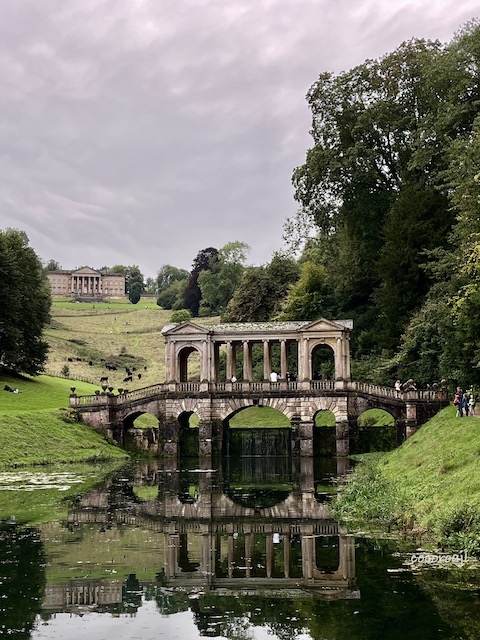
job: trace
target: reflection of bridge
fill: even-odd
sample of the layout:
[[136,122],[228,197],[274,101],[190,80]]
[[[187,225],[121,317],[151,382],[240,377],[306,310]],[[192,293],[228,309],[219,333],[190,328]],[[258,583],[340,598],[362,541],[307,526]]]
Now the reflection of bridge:
[[[68,514],[68,525],[75,526],[93,523],[105,527],[126,525],[152,529],[164,535],[164,562],[162,585],[189,591],[193,589],[224,590],[249,593],[256,591],[283,589],[303,590],[313,595],[328,598],[359,597],[355,587],[355,540],[333,520],[329,506],[316,500],[314,491],[313,458],[303,457],[300,462],[294,462],[291,492],[277,504],[247,507],[231,499],[227,490],[220,487],[220,474],[207,468],[190,474],[188,481],[196,483],[193,497],[182,489],[182,477],[176,468],[155,470],[153,483],[158,484],[158,497],[153,500],[140,500],[135,493],[135,480],[125,480],[125,472],[105,490],[93,490],[82,497],[78,508]],[[154,470],[154,462],[145,464],[145,469]]]
[[132,428],[135,418],[147,412],[158,418],[159,428],[148,433],[149,442],[145,441],[145,432],[137,431],[139,447],[167,455],[174,455],[178,453],[182,425],[188,424],[188,418],[193,412],[199,416],[199,447],[201,455],[211,455],[222,451],[224,431],[229,419],[242,409],[253,406],[269,406],[279,411],[290,420],[292,449],[306,455],[313,454],[313,429],[316,414],[320,411],[330,411],[335,415],[337,455],[348,455],[350,446],[350,434],[360,414],[371,408],[384,409],[394,417],[397,427],[404,428],[407,437],[448,402],[445,389],[424,391],[413,390],[397,391],[392,388],[353,381],[310,381],[300,382],[175,382],[157,385],[118,395],[70,396],[70,405],[80,411],[84,422],[123,443],[126,431]]

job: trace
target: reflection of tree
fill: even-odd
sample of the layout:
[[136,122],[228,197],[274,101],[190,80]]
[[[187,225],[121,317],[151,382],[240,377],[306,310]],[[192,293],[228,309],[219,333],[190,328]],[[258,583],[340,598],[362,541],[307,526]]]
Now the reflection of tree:
[[0,600],[2,614],[0,618],[0,636],[8,636],[13,637],[17,640],[28,639],[36,617],[40,610],[45,583],[43,546],[37,529],[19,529],[15,527],[0,530],[0,556],[2,560],[0,586]]

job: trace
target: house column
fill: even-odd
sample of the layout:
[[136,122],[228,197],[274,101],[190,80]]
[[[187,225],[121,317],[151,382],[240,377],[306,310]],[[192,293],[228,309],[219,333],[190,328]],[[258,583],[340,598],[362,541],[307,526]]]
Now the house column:
[[281,371],[280,375],[282,380],[286,380],[286,376],[288,369],[287,345],[286,340],[285,339],[280,341],[281,355]]
[[270,374],[272,370],[271,359],[271,355],[270,344],[268,339],[263,339],[263,349],[264,371],[264,381],[268,382],[270,378]]

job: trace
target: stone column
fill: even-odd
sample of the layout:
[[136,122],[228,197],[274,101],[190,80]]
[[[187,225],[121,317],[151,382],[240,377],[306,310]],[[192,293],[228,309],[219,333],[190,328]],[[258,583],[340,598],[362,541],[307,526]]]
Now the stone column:
[[283,550],[284,572],[284,577],[289,579],[290,575],[290,567],[291,545],[290,532],[284,532],[283,535]]
[[339,380],[343,379],[343,354],[342,341],[341,337],[337,337],[336,342],[336,347],[334,352],[335,364],[335,380]]
[[348,456],[350,452],[350,433],[349,424],[348,420],[340,420],[336,422],[335,428],[336,430],[336,456]]
[[288,369],[287,343],[286,340],[280,340],[281,360],[281,370],[280,375],[282,380],[286,380],[286,376]]
[[405,422],[406,427],[405,433],[406,439],[412,435],[416,432],[418,427],[417,414],[417,408],[415,404],[406,402],[406,424]]
[[172,339],[169,346],[170,347],[169,362],[169,367],[167,371],[168,376],[167,379],[171,382],[178,382],[177,375],[176,367],[175,348],[175,343]]
[[299,352],[299,379],[304,382],[311,380],[310,365],[309,361],[308,346],[308,339],[302,338],[300,347]]
[[202,340],[202,353],[201,364],[200,381],[205,382],[209,381],[208,364],[209,364],[208,351],[208,344],[206,340]]
[[233,363],[233,349],[231,341],[227,341],[226,346],[226,378],[227,382],[231,381],[233,374],[234,376]]
[[252,382],[252,372],[251,349],[251,343],[246,339],[243,343],[243,356],[244,360],[243,365],[243,380],[248,382]]
[[268,339],[263,339],[263,343],[264,377],[264,382],[268,382],[270,378],[270,374],[272,370],[270,344]]
[[306,421],[302,420],[299,424],[299,433],[300,455],[313,456],[313,421]]

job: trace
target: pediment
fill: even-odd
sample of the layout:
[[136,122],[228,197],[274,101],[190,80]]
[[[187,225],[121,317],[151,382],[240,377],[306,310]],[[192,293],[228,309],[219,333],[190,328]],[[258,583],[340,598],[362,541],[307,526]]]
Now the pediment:
[[321,318],[306,325],[302,328],[302,333],[305,332],[311,333],[312,332],[342,331],[349,330],[353,329],[353,320],[348,319],[346,320],[337,320],[333,321]]
[[96,275],[100,276],[102,274],[98,271],[92,268],[87,266],[84,266],[72,272],[73,275]]
[[205,326],[199,325],[188,321],[180,324],[170,325],[172,324],[167,325],[162,329],[162,333],[166,336],[177,336],[184,335],[186,336],[199,335],[205,336],[210,332]]

